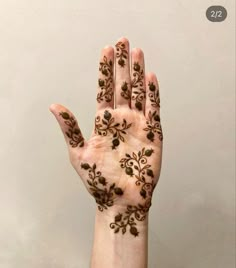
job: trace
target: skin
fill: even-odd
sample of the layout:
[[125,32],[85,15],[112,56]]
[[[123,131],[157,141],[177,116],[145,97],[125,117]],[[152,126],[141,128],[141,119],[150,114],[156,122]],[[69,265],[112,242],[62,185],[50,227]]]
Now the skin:
[[74,116],[68,109],[59,104],[51,104],[50,110],[56,118],[64,135],[68,148],[71,163],[79,175],[88,191],[95,199],[98,205],[95,221],[94,240],[90,267],[143,268],[147,267],[148,218],[149,210],[154,189],[159,179],[161,167],[163,136],[160,121],[160,107],[159,88],[156,75],[152,73],[145,74],[144,55],[141,49],[136,48],[129,52],[129,41],[125,38],[120,38],[114,47],[108,46],[102,49],[99,64],[99,72],[96,98],[97,102],[94,129],[89,140],[84,140],[82,133]]

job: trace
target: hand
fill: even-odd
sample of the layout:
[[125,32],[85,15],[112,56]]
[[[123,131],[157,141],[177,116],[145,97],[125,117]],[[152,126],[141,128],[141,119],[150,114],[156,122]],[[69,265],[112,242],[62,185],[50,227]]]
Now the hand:
[[71,163],[83,181],[87,189],[95,199],[101,214],[111,210],[115,211],[115,216],[110,223],[110,228],[114,229],[114,233],[130,233],[136,237],[139,233],[138,222],[144,221],[151,205],[152,194],[160,175],[162,152],[162,131],[160,121],[160,104],[159,89],[156,77],[153,73],[145,75],[143,52],[137,48],[131,51],[131,72],[130,68],[130,60],[129,43],[127,39],[121,38],[114,48],[109,46],[102,50],[99,66],[99,73],[97,97],[97,109],[94,128],[90,139],[85,141],[75,118],[73,114],[63,106],[56,104],[51,105],[50,109],[55,116],[61,128],[68,146]]

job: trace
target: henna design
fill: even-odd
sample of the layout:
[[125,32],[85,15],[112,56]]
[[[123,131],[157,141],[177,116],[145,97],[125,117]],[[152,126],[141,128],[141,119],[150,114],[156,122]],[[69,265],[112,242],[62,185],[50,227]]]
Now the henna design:
[[[150,164],[147,164],[147,158],[151,156],[154,151],[152,150],[154,149],[149,149],[141,148],[143,149],[136,154],[133,151],[132,156],[130,154],[126,154],[126,157],[121,159],[120,161],[121,165],[121,167],[125,169],[126,174],[132,177],[134,176],[136,180],[135,184],[138,186],[142,185],[140,192],[140,194],[145,200],[148,194],[149,198],[152,194],[154,187],[154,181],[153,183],[154,174]],[[147,178],[149,178],[149,182],[147,182]]]
[[[116,57],[119,58],[118,63],[121,67],[123,67],[125,66],[128,55],[128,51],[127,51],[124,43],[122,42],[118,42],[116,45]],[[126,81],[124,81],[121,87],[121,96],[126,99],[129,100],[131,97],[131,89]]]
[[103,57],[103,62],[100,62],[99,72],[100,71],[106,77],[103,79],[100,78],[98,81],[98,84],[101,89],[101,90],[97,95],[97,100],[99,103],[105,100],[107,102],[111,102],[113,97],[113,64],[111,59],[109,62],[106,56]]
[[114,222],[111,223],[110,226],[111,229],[114,229],[114,233],[118,233],[121,228],[122,234],[125,234],[128,226],[131,228],[129,230],[132,235],[136,237],[139,233],[137,227],[136,228],[137,222],[134,221],[144,221],[151,205],[151,198],[149,198],[145,203],[144,205],[140,204],[136,206],[128,205],[124,214],[118,213],[115,217]]
[[125,140],[122,134],[126,134],[126,130],[131,127],[132,124],[127,124],[127,122],[124,118],[122,124],[113,122],[115,121],[115,120],[111,113],[109,111],[105,110],[103,117],[97,116],[95,120],[95,133],[102,136],[107,136],[109,133],[113,135],[112,145],[112,149],[116,149],[117,146],[119,146],[121,140],[123,143]]
[[149,82],[148,87],[149,85],[149,89],[151,92],[149,93],[149,97],[151,102],[151,106],[156,107],[154,108],[159,108],[160,106],[160,100],[159,91],[158,87],[155,86],[153,82]]
[[66,121],[64,121],[67,126],[69,126],[68,130],[65,132],[69,139],[70,139],[69,144],[73,147],[77,147],[79,144],[79,147],[83,147],[84,145],[84,139],[80,130],[76,125],[76,121],[73,116],[69,115],[69,113],[65,112],[60,112],[59,115]]
[[127,82],[126,81],[122,84],[121,88],[121,92],[122,90],[121,95],[122,97],[128,100],[131,98],[131,89],[129,87]]
[[116,47],[116,57],[119,58],[118,63],[121,67],[124,67],[126,62],[125,60],[126,60],[128,55],[128,51],[126,50],[125,45],[123,42],[119,42],[115,45]]
[[148,131],[148,133],[146,137],[151,141],[153,142],[154,141],[155,133],[157,133],[159,137],[159,140],[162,141],[163,139],[162,129],[160,121],[160,117],[157,113],[157,111],[154,111],[153,113],[150,111],[149,110],[148,118],[147,122],[146,120],[147,127],[142,130]]
[[144,72],[139,63],[137,62],[135,62],[133,66],[134,73],[133,74],[133,79],[131,83],[131,87],[137,89],[132,91],[132,100],[135,100],[135,106],[138,110],[142,110],[142,102],[145,98],[145,91],[143,87],[144,85],[143,81],[144,77]]
[[[89,184],[90,188],[89,188],[96,201],[99,210],[102,211],[107,208],[112,206],[114,202],[114,193],[119,196],[123,195],[123,190],[115,185],[115,183],[111,184],[108,188],[104,187],[108,184],[105,177],[103,177],[101,172],[100,171],[96,171],[96,164],[93,164],[93,166],[91,166],[87,163],[82,163],[81,166],[82,169],[88,170],[89,181],[88,179],[87,182]],[[104,188],[99,188],[102,187]]]

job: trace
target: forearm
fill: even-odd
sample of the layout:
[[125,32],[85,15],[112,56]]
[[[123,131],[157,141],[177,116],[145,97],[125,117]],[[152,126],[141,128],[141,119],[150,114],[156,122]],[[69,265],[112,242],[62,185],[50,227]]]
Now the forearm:
[[148,260],[148,213],[146,216],[145,220],[137,223],[137,227],[139,232],[137,236],[134,236],[130,233],[128,225],[125,235],[124,233],[123,235],[121,229],[118,233],[114,233],[114,229],[110,229],[110,225],[114,220],[115,216],[118,214],[117,211],[112,211],[109,209],[111,211],[101,212],[97,209],[95,220],[94,238],[91,261],[91,268],[146,268]]

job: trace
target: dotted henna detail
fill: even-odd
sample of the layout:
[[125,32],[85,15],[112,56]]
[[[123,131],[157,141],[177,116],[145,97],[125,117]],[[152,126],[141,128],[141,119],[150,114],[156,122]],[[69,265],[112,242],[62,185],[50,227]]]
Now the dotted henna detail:
[[135,62],[133,66],[133,71],[134,69],[133,75],[133,79],[131,83],[132,93],[132,100],[135,100],[135,106],[138,110],[142,110],[142,102],[145,98],[144,79],[144,72],[139,63],[137,62]]
[[148,120],[146,121],[147,127],[142,130],[147,131],[148,131],[147,135],[146,136],[149,140],[153,142],[156,134],[158,135],[160,141],[164,140],[163,139],[162,129],[160,120],[160,116],[158,115],[157,111],[154,111],[153,113],[150,111],[149,110],[148,116]]
[[112,206],[114,202],[115,194],[119,196],[123,195],[123,190],[115,185],[115,183],[111,184],[110,186],[106,187],[108,184],[106,178],[101,175],[103,174],[99,171],[96,171],[96,163],[91,166],[87,163],[81,163],[81,168],[88,171],[88,174],[89,178],[87,181],[90,190],[96,201],[99,210],[102,211],[107,208]]
[[126,48],[124,43],[123,42],[119,42],[115,45],[116,47],[116,56],[118,59],[118,64],[122,67],[124,67],[125,66],[128,55],[128,52]]
[[73,116],[69,115],[69,113],[65,112],[60,112],[59,115],[66,121],[64,121],[67,126],[69,127],[67,131],[65,132],[68,138],[70,139],[69,144],[73,147],[78,147],[76,146],[83,147],[84,145],[84,139],[80,130],[77,126],[77,123]]
[[151,106],[155,107],[156,108],[160,108],[160,100],[159,91],[158,87],[155,86],[153,82],[149,82],[149,84],[148,84],[150,92],[148,96],[149,96],[151,102]]
[[137,153],[137,154],[133,152],[132,155],[128,154],[124,155],[127,157],[121,159],[120,161],[121,165],[121,168],[125,169],[125,173],[131,177],[134,177],[136,180],[135,184],[138,186],[141,186],[140,194],[145,200],[147,196],[151,197],[152,195],[153,190],[155,186],[153,179],[154,179],[154,174],[150,164],[146,163],[148,162],[148,158],[154,153],[153,149],[147,149],[143,148],[142,150]]
[[123,235],[124,234],[126,233],[128,226],[130,232],[133,236],[137,237],[139,233],[137,227],[137,221],[144,221],[151,205],[151,198],[147,199],[144,204],[145,205],[139,204],[136,206],[128,205],[124,214],[118,213],[115,217],[114,222],[111,223],[110,226],[111,229],[114,229],[114,233],[119,233],[120,229]]
[[126,130],[130,128],[132,124],[128,124],[126,120],[124,118],[122,123],[116,123],[114,117],[112,117],[112,115],[109,111],[105,110],[103,117],[102,119],[101,116],[97,116],[95,120],[95,133],[102,136],[107,136],[108,134],[112,134],[113,137],[112,142],[112,149],[116,149],[116,147],[118,147],[120,143],[120,141],[125,142],[125,140],[123,136],[124,135],[126,134]]
[[98,81],[98,85],[101,90],[97,95],[97,102],[99,103],[103,101],[110,102],[111,102],[113,98],[113,65],[112,60],[108,60],[106,56],[103,57],[103,62],[100,62],[99,70],[104,77],[103,80],[101,77]]

